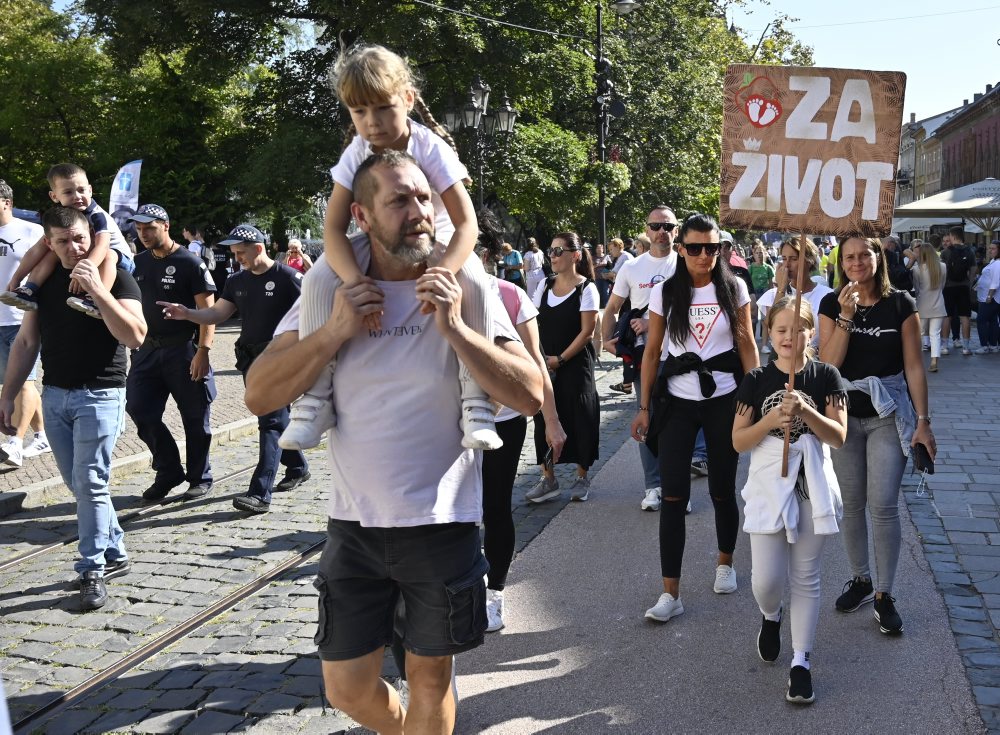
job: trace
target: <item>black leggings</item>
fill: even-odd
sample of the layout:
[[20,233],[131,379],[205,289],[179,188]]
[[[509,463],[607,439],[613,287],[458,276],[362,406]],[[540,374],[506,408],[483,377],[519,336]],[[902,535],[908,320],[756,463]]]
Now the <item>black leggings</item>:
[[690,467],[698,429],[704,429],[707,452],[709,491],[714,506],[716,531],[719,552],[730,554],[734,551],[739,527],[739,512],[735,496],[735,483],[739,455],[732,446],[732,432],[735,410],[735,392],[726,395],[701,401],[671,398],[670,409],[658,439],[658,450],[662,483],[662,504],[659,521],[659,536],[662,577],[680,578],[685,541],[685,513],[691,490]]
[[515,548],[515,528],[512,516],[512,492],[520,461],[520,457],[526,433],[527,420],[522,416],[495,424],[497,432],[504,444],[500,449],[483,452],[482,467],[483,501],[484,553],[490,567],[488,574],[488,588],[503,591]]

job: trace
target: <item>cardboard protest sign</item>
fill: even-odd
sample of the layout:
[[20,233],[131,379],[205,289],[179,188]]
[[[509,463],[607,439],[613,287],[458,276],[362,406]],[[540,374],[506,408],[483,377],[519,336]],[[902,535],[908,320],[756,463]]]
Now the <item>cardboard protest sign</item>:
[[853,234],[876,237],[890,234],[895,191],[894,183],[902,121],[905,74],[897,72],[738,64],[730,65],[725,76],[720,219],[725,228],[818,233],[841,236]]

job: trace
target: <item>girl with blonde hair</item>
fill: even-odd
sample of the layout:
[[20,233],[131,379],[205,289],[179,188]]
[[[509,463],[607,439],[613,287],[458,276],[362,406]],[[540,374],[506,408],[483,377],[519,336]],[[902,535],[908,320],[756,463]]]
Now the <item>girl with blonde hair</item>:
[[[353,283],[364,275],[369,253],[359,244],[356,250],[345,234],[351,219],[354,176],[361,163],[371,155],[390,149],[408,152],[421,167],[432,187],[437,241],[447,246],[438,264],[457,274],[462,290],[462,316],[467,325],[493,342],[491,287],[481,261],[473,253],[478,234],[476,215],[464,182],[471,181],[446,130],[436,122],[421,97],[416,77],[405,59],[382,46],[370,45],[350,50],[340,55],[330,76],[336,94],[349,111],[352,123],[341,158],[331,171],[335,184],[328,205],[324,228],[325,257],[320,259],[303,280],[300,333],[303,338],[320,328],[330,316],[335,291],[342,283]],[[289,426],[278,443],[284,449],[306,449],[318,445],[325,431],[336,424],[332,393],[334,362],[309,391],[293,404]],[[493,405],[481,387],[476,384],[466,366],[460,366],[463,446],[474,449],[495,449],[503,445],[495,430]],[[414,110],[425,125],[408,117]]]
[[946,266],[934,248],[921,240],[917,239],[911,242],[910,247],[904,254],[909,258],[908,266],[913,274],[913,280],[917,295],[917,310],[920,318],[923,335],[923,350],[930,350],[931,358],[928,370],[935,373],[938,369],[938,359],[941,354],[941,326],[946,313],[943,295],[943,289],[946,282]]

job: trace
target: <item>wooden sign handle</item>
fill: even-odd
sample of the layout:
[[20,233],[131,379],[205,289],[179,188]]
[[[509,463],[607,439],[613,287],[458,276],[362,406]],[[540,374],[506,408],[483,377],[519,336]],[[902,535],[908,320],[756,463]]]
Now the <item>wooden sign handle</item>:
[[[793,330],[793,353],[791,357],[791,362],[788,381],[789,391],[795,391],[795,375],[797,344],[797,328],[805,279],[805,269],[807,249],[806,237],[803,232],[800,236],[799,256],[795,283],[796,295],[794,303],[794,310],[795,320]],[[788,465],[790,446],[790,424],[785,427],[781,471],[781,477],[785,479],[788,475]]]

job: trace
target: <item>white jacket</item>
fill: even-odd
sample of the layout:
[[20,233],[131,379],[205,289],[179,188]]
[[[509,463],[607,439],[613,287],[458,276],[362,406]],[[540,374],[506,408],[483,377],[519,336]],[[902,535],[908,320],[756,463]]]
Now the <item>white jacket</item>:
[[745,520],[743,528],[747,533],[766,534],[776,533],[784,529],[789,543],[795,543],[798,537],[799,504],[794,490],[800,464],[804,461],[807,488],[813,511],[814,532],[818,535],[831,535],[839,532],[838,521],[842,516],[843,506],[839,485],[831,465],[829,446],[822,443],[811,433],[806,433],[790,445],[787,478],[780,477],[784,440],[768,435],[752,450],[748,480],[741,493],[745,503]]

